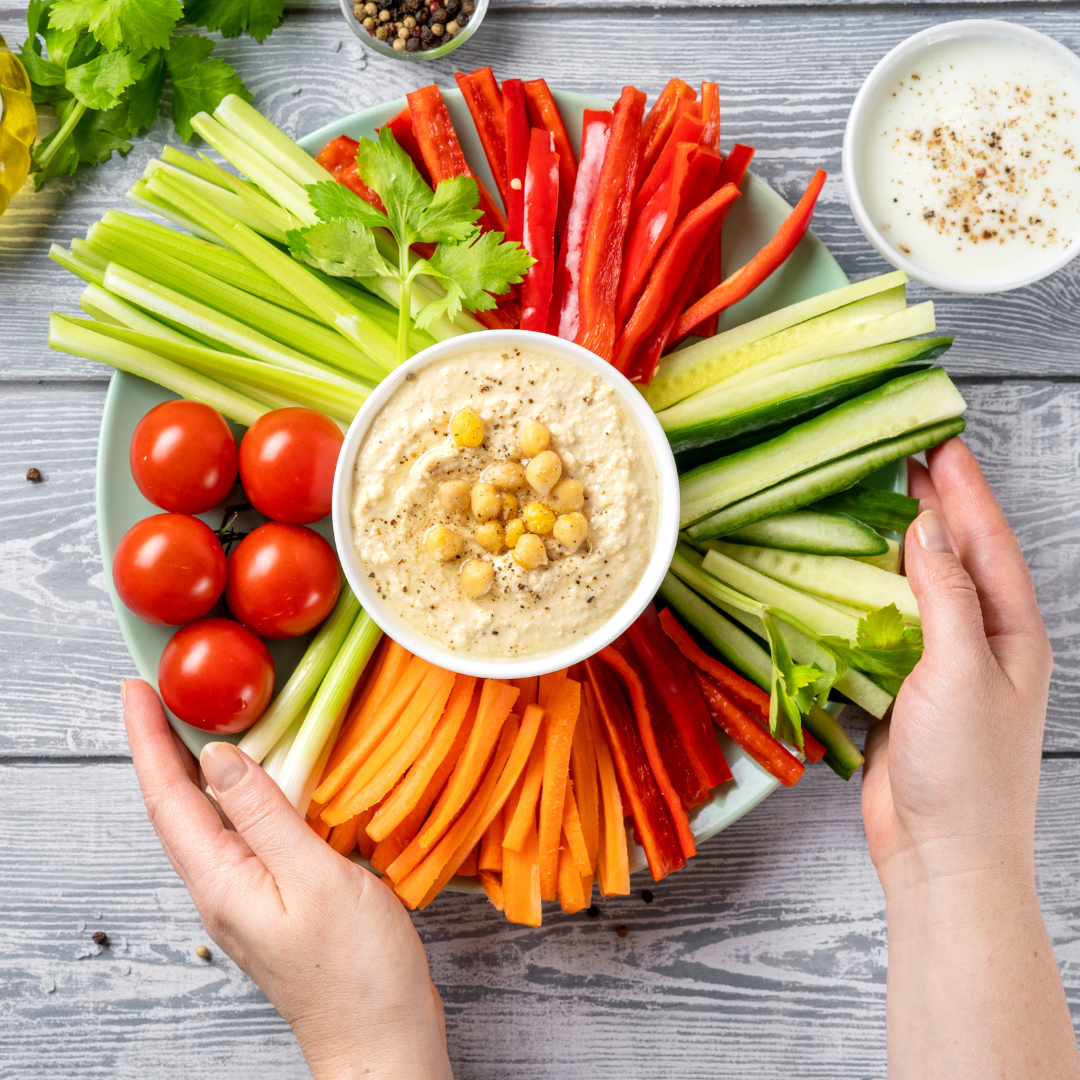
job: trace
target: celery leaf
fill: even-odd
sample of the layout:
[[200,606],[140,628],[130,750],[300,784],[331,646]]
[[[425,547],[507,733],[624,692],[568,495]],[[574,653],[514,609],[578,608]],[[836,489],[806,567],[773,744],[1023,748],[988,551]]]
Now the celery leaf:
[[109,51],[114,51],[123,46],[137,53],[154,48],[167,48],[173,29],[184,13],[180,0],[57,0],[50,8],[50,26],[63,30],[78,30],[84,27]]
[[192,117],[200,112],[212,113],[223,98],[230,94],[236,94],[246,101],[252,97],[233,68],[219,58],[209,58],[215,47],[213,42],[197,33],[176,37],[165,56],[172,84],[173,100],[172,112],[176,132],[184,142],[188,142],[194,133],[190,122]]
[[859,621],[855,643],[831,637],[822,638],[821,643],[837,652],[849,664],[873,676],[884,689],[895,696],[905,678],[914,668],[923,653],[923,637],[921,627],[905,626],[900,613],[894,604],[870,612]]
[[74,97],[90,110],[109,110],[115,107],[126,89],[137,82],[143,71],[143,63],[129,52],[123,50],[103,53],[76,67],[68,67],[65,77],[65,87]]
[[284,0],[188,0],[185,9],[185,22],[212,30],[219,30],[224,37],[233,37],[244,31],[257,40],[262,41],[277,27],[283,14]]

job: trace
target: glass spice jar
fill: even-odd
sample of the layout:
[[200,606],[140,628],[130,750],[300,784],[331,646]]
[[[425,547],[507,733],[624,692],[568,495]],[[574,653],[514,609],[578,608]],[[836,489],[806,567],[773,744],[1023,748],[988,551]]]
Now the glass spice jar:
[[37,113],[31,99],[31,86],[26,71],[16,56],[9,50],[0,34],[0,215],[6,209],[12,196],[23,186],[31,167],[31,149],[37,133]]

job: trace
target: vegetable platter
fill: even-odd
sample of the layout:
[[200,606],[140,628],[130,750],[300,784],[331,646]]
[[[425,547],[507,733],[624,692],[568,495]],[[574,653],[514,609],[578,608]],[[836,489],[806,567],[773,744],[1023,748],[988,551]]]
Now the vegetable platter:
[[[471,682],[423,664],[381,634],[346,587],[310,646],[302,636],[272,642],[279,695],[242,741],[336,849],[370,856],[410,907],[425,906],[459,869],[514,921],[538,922],[540,895],[573,909],[588,906],[594,875],[605,895],[629,889],[629,870],[648,866],[656,880],[685,864],[696,846],[820,759],[846,780],[862,757],[823,707],[832,689],[880,716],[922,650],[917,607],[902,576],[897,538],[916,511],[905,497],[904,457],[962,431],[964,402],[935,360],[951,340],[935,338],[932,305],[907,306],[900,273],[852,285],[807,226],[825,175],[819,170],[795,211],[746,170],[753,148],[735,147],[719,167],[716,84],[695,91],[673,79],[641,125],[643,176],[633,209],[624,206],[582,177],[554,214],[560,157],[576,167],[585,122],[604,126],[603,174],[621,145],[636,159],[644,95],[626,87],[617,105],[531,86],[528,167],[512,136],[515,93],[523,119],[522,83],[481,71],[457,78],[465,93],[426,89],[319,130],[297,147],[236,98],[192,124],[246,179],[182,154],[152,164],[128,197],[221,249],[113,213],[53,259],[89,282],[81,306],[97,323],[53,316],[50,344],[118,367],[104,415],[97,485],[102,551],[112,561],[126,531],[152,510],[131,477],[128,446],[142,413],[177,390],[252,428],[240,444],[240,471],[249,499],[272,520],[316,522],[280,514],[255,495],[251,442],[282,406],[321,410],[343,430],[383,374],[428,344],[493,324],[572,334],[635,381],[663,428],[680,469],[683,536],[659,595],[624,636],[581,665],[534,680]],[[140,622],[114,590],[113,604],[140,672],[152,682],[171,629]],[[621,212],[626,248],[610,252],[596,218]],[[536,190],[545,174],[551,182],[546,255]],[[197,752],[208,736],[172,718],[183,739]],[[526,178],[515,224],[513,154]],[[416,818],[404,840],[387,855],[379,850]],[[439,146],[418,148],[413,123]],[[620,295],[602,272],[615,259]],[[505,240],[497,190],[511,212]],[[622,816],[632,816],[635,843],[623,836]],[[164,271],[151,254],[159,242],[167,249]],[[220,508],[204,518],[225,528]]]

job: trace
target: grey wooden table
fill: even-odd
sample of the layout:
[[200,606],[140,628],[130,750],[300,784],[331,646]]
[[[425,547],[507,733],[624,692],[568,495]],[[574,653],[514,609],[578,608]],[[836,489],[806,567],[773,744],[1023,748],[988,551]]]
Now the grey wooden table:
[[[79,284],[46,259],[49,242],[66,243],[112,206],[170,136],[160,121],[126,157],[15,199],[0,229],[0,1077],[202,1077],[222,1069],[235,1079],[302,1077],[305,1068],[290,1031],[251,982],[220,953],[207,964],[194,955],[207,936],[145,819],[121,724],[118,682],[134,672],[109,605],[94,521],[94,459],[108,371],[46,349],[47,312],[75,310]],[[793,790],[776,795],[704,848],[687,869],[653,888],[652,905],[634,895],[604,902],[598,921],[548,910],[542,930],[511,927],[481,900],[446,895],[415,919],[446,1006],[451,1057],[459,1079],[502,1078],[884,1077],[886,941],[882,896],[865,850],[857,778],[847,785],[817,767]],[[451,85],[454,66],[493,65],[499,77],[544,75],[556,87],[613,95],[628,81],[654,94],[671,75],[722,84],[723,140],[756,144],[755,168],[792,202],[819,163],[830,172],[814,225],[852,278],[884,270],[850,217],[840,179],[841,132],[855,91],[876,60],[901,39],[932,23],[958,17],[1002,17],[1037,27],[1080,51],[1078,4],[875,4],[842,0],[691,0],[659,7],[634,0],[498,0],[474,41],[451,59],[428,65],[403,65],[367,55],[350,36],[332,0],[290,8],[282,25],[265,44],[237,38],[218,47],[255,93],[255,104],[293,136],[431,81]],[[1080,1018],[1080,521],[1077,460],[1080,438],[1080,272],[1080,261],[1048,281],[1001,297],[961,298],[913,288],[915,298],[936,300],[940,330],[958,337],[947,364],[971,404],[967,436],[1021,537],[1057,656],[1046,732],[1036,845],[1040,895],[1075,1018]],[[11,43],[23,39],[25,2],[0,0],[0,30]],[[89,939],[100,928],[115,944],[99,952]],[[45,474],[41,485],[23,480],[31,465]]]

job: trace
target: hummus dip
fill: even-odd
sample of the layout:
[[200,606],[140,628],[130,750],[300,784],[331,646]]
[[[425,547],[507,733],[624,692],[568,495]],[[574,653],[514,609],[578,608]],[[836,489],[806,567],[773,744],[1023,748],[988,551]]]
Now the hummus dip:
[[[568,360],[528,348],[480,347],[431,364],[407,378],[382,407],[362,443],[354,469],[352,524],[356,554],[379,595],[407,627],[462,655],[491,658],[533,656],[559,650],[590,634],[612,617],[634,590],[650,562],[658,526],[658,474],[645,441],[608,382]],[[539,424],[551,435],[545,452],[558,455],[563,477],[576,481],[577,505],[587,524],[587,537],[570,550],[542,519],[560,513],[556,491],[537,490],[524,478],[496,519],[511,541],[532,521],[524,547],[538,552],[545,565],[523,566],[505,545],[492,545],[472,505],[448,510],[442,492],[463,480],[474,486],[498,473],[497,465],[511,461],[530,466],[521,444],[532,445]],[[483,443],[460,446],[458,416],[483,420]],[[482,595],[469,596],[462,579],[478,569],[492,580]],[[461,538],[446,549],[447,529]]]

